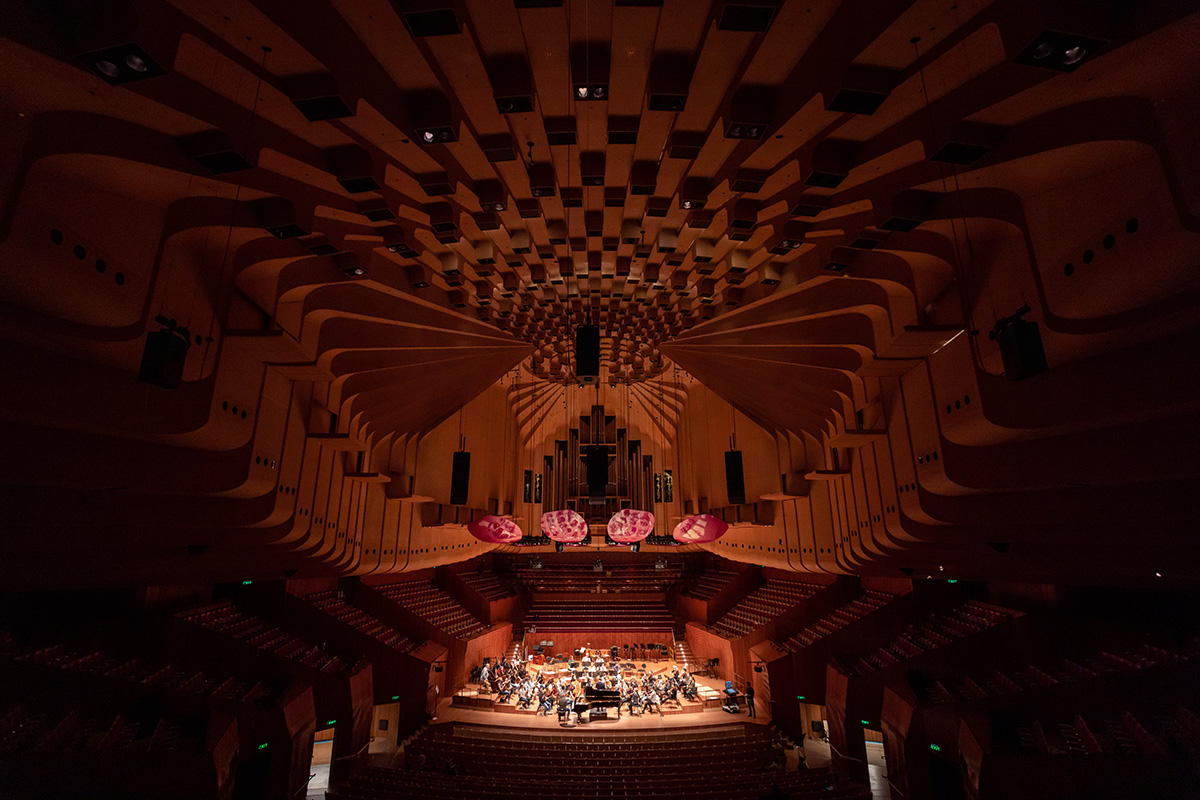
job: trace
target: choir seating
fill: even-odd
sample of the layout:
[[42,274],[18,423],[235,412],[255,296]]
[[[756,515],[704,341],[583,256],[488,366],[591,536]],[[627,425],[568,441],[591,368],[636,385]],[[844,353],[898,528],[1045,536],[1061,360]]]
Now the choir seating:
[[703,572],[686,583],[683,589],[683,594],[705,601],[710,599],[726,586],[737,576],[737,572],[716,570]]
[[521,567],[517,572],[520,579],[534,593],[577,593],[584,592],[608,594],[617,593],[659,593],[667,591],[680,578],[680,571],[676,566],[657,570],[653,564],[637,565],[605,565],[603,571],[597,572],[592,564],[555,564],[536,569]]
[[574,601],[553,601],[537,600],[531,606],[524,620],[526,626],[534,625],[539,630],[658,630],[675,628],[675,620],[662,600],[653,601],[629,599],[616,600]]
[[503,582],[492,573],[476,572],[460,572],[457,576],[474,589],[487,600],[498,600],[513,596],[517,592],[510,584]]

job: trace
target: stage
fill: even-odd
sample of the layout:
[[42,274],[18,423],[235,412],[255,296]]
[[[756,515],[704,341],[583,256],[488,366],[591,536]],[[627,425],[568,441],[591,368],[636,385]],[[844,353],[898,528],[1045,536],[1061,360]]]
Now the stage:
[[[590,713],[584,713],[582,723],[577,723],[573,712],[568,723],[559,723],[556,707],[548,716],[538,715],[535,703],[527,709],[518,709],[515,694],[504,704],[497,702],[498,695],[483,693],[479,684],[469,684],[439,706],[439,719],[497,723],[497,714],[504,714],[504,724],[543,728],[573,728],[586,729],[595,724],[596,729],[611,730],[629,727],[660,727],[681,724],[689,725],[726,724],[733,718],[748,721],[744,695],[738,694],[739,714],[730,714],[722,710],[724,682],[695,674],[700,697],[699,701],[690,701],[680,696],[678,702],[666,702],[661,707],[661,715],[652,711],[631,715],[624,708],[619,719],[611,709],[607,718],[590,721]],[[644,674],[668,674],[676,662],[656,661],[637,662],[634,670],[622,669],[627,678],[637,678]],[[546,671],[547,678],[558,674],[559,665],[526,665],[534,672]],[[749,721],[770,722],[762,703],[756,703],[757,718]]]

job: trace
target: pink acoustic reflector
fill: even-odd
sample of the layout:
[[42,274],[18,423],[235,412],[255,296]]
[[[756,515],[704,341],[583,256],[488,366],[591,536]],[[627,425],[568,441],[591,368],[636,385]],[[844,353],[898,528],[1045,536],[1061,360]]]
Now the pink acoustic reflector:
[[651,512],[632,509],[622,509],[613,516],[608,523],[607,528],[608,535],[613,541],[623,544],[629,544],[643,540],[654,530],[655,518]]
[[573,510],[558,510],[544,513],[541,518],[541,528],[543,533],[551,539],[557,542],[568,543],[577,543],[585,539],[588,535],[588,526],[583,517]]
[[521,539],[523,534],[519,526],[512,520],[503,517],[487,515],[469,523],[466,528],[474,537],[486,543],[505,544],[515,542]]
[[716,517],[706,514],[685,517],[675,528],[672,535],[676,541],[687,544],[712,542],[720,538],[728,529],[728,524]]

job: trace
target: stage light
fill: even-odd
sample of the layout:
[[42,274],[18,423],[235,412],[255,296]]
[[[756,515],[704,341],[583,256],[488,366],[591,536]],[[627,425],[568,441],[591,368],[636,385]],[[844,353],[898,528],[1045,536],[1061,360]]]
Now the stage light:
[[1065,51],[1063,59],[1064,66],[1072,66],[1083,60],[1087,54],[1087,50],[1081,47],[1076,46]]
[[423,134],[423,139],[428,143],[432,143],[435,137],[432,131],[425,131]]
[[580,98],[586,98],[588,95],[588,87],[584,86],[579,86],[577,89],[577,93]]

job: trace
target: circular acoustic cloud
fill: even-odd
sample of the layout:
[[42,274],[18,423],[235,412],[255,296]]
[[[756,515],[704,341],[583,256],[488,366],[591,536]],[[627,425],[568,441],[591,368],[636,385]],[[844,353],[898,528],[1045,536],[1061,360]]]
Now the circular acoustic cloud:
[[728,530],[728,524],[716,517],[706,514],[685,517],[675,528],[672,535],[675,540],[685,544],[694,544],[705,543],[717,540]]
[[541,516],[541,525],[542,533],[554,541],[565,544],[576,544],[588,537],[589,530],[586,522],[583,517],[576,512],[570,509],[547,512]]
[[612,516],[607,525],[607,531],[608,537],[618,544],[631,544],[642,541],[654,530],[655,518],[651,512],[633,509],[622,509]]
[[491,544],[510,544],[518,541],[522,538],[523,533],[519,526],[512,520],[502,517],[491,515],[487,515],[469,523],[466,528],[473,536],[483,542]]

